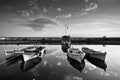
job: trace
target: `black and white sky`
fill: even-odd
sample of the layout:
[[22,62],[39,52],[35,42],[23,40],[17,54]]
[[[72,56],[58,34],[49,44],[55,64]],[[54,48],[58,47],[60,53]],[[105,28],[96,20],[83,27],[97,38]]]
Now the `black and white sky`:
[[69,26],[68,30],[68,34],[72,36],[77,36],[81,37],[86,36],[90,37],[95,36],[97,37],[106,35],[107,36],[120,36],[120,11],[120,0],[0,0],[0,35],[3,36],[28,36],[26,37],[32,36],[36,37],[43,36],[60,36],[64,35],[64,29],[65,25],[68,25]]

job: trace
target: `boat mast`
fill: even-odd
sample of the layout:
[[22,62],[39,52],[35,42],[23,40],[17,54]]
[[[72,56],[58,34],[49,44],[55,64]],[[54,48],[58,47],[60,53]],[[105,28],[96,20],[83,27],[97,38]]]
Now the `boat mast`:
[[67,24],[63,25],[65,26],[65,35],[67,35],[68,24],[67,26]]

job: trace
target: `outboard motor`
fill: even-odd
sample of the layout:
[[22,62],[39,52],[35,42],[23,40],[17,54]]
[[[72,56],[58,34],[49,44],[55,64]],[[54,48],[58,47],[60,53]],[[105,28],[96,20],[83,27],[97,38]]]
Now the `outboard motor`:
[[65,36],[67,35],[63,36],[62,37],[61,45],[62,47],[61,48],[63,52],[67,53],[69,48],[71,47],[71,43],[70,36]]

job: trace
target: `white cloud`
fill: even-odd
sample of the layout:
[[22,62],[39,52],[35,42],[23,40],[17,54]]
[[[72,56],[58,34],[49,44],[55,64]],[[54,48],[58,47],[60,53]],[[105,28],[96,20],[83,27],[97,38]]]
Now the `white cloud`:
[[67,18],[71,18],[72,16],[72,14],[64,14],[62,15],[56,16],[56,18],[60,18],[64,19]]
[[45,30],[43,29],[51,27],[51,25],[58,25],[57,21],[53,20],[55,19],[42,18],[35,18],[37,19],[33,19],[29,21],[27,21],[29,22],[23,25],[31,28],[36,31]]
[[[91,22],[88,18],[88,21],[77,24],[75,24],[71,25],[71,28],[69,29],[70,35],[73,35],[74,33],[74,36],[78,34],[80,37],[80,34],[85,34],[89,36],[86,37],[91,36],[95,36],[100,37],[101,35],[101,37],[105,35],[108,36],[119,36],[120,34],[119,32],[120,28],[120,27],[117,27],[120,25],[120,21],[113,19],[98,19],[92,20],[91,18]],[[84,36],[86,35],[82,35]]]
[[47,13],[47,9],[44,7],[43,8],[43,12],[46,13]]
[[89,13],[86,12],[84,12],[79,15],[87,15]]
[[94,10],[99,7],[98,6],[96,3],[91,3],[87,5],[86,6],[85,11],[89,11]]
[[37,5],[36,1],[29,1],[29,4],[27,4],[31,7],[30,10],[31,13],[34,13],[34,11],[41,12],[41,11],[38,4]]
[[69,18],[72,17],[72,14],[69,14],[65,16],[65,18]]
[[18,11],[21,15],[22,16],[30,16],[30,13],[28,11],[24,10],[18,10]]

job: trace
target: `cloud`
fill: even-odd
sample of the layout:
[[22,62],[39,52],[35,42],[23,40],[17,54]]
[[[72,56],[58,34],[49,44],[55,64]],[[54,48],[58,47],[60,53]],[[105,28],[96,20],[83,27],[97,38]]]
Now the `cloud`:
[[43,8],[43,12],[46,13],[47,13],[47,9],[44,7]]
[[[90,36],[95,36],[93,37],[98,36],[96,37],[100,36],[99,37],[106,35],[107,36],[115,36],[113,37],[117,36],[116,37],[120,35],[119,31],[120,29],[120,27],[117,27],[120,25],[120,21],[119,20],[118,21],[119,17],[112,17],[106,16],[104,19],[103,16],[99,16],[101,17],[88,17],[85,21],[84,18],[82,22],[82,19],[80,23],[77,24],[79,25],[75,24],[71,25],[71,29],[69,29],[70,35],[78,36],[82,35],[80,36],[84,36],[84,37],[89,35]],[[76,30],[75,28],[76,26]]]
[[64,14],[56,16],[56,18],[66,19],[67,18],[71,18],[72,16],[72,14],[70,13],[68,14]]
[[88,4],[84,7],[86,8],[81,9],[84,10],[83,13],[86,12],[88,12],[94,10],[98,8],[98,4],[92,2]]
[[91,2],[91,4],[90,2],[87,6],[86,4],[85,11],[89,12],[88,11],[94,10],[99,7],[98,6],[96,3]]
[[17,12],[21,14],[21,16],[30,16],[30,13],[28,11],[24,10],[18,10]]
[[51,25],[58,25],[58,22],[54,20],[45,18],[39,18],[31,20],[28,22],[29,23],[25,25],[35,30],[36,31],[43,30],[45,28],[50,26]]
[[43,11],[39,9],[41,8],[40,7],[37,3],[37,1],[29,1],[28,3],[30,4],[27,4],[31,7],[30,10],[31,14],[34,14],[35,12],[40,13]]

